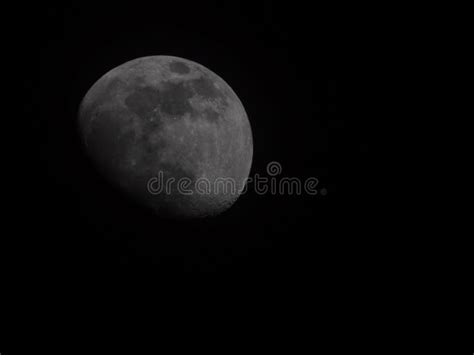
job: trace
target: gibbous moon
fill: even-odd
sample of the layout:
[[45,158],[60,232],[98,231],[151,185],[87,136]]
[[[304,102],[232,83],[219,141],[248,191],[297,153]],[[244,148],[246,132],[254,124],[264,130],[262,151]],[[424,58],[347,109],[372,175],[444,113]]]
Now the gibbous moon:
[[191,218],[217,215],[230,207],[237,199],[244,186],[251,167],[253,148],[251,127],[242,103],[227,83],[214,73],[200,64],[181,58],[169,56],[148,56],[127,62],[107,72],[91,87],[81,102],[79,113],[79,130],[86,151],[103,175],[127,194],[142,204],[154,210],[158,215],[180,218]]

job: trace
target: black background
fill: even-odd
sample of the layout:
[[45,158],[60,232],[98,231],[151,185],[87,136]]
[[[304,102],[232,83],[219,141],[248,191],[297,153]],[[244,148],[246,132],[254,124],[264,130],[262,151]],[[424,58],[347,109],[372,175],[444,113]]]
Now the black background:
[[[342,301],[357,279],[353,266],[365,262],[359,258],[363,238],[366,203],[364,197],[368,126],[361,113],[355,112],[346,99],[340,32],[337,16],[318,6],[291,6],[266,1],[252,4],[219,2],[205,3],[156,3],[141,6],[45,7],[32,12],[25,23],[29,30],[29,42],[39,56],[39,70],[25,80],[25,87],[33,99],[24,107],[34,138],[34,189],[29,190],[26,231],[19,239],[20,248],[13,267],[26,269],[26,275],[48,292],[58,293],[70,300],[90,300],[135,299],[121,303],[122,310],[136,307],[140,299],[157,299],[178,293],[188,302],[197,295],[212,294],[211,298],[238,299],[243,293],[250,297],[284,298],[307,311],[317,305]],[[219,217],[200,221],[178,222],[163,220],[125,199],[97,174],[81,149],[76,129],[78,105],[90,86],[107,71],[131,59],[150,55],[174,55],[198,62],[215,72],[231,86],[244,104],[253,131],[254,151],[251,174],[266,175],[266,164],[276,160],[283,168],[282,177],[318,178],[327,195],[259,196],[252,189],[240,198],[234,206]],[[224,287],[234,290],[225,294]]]

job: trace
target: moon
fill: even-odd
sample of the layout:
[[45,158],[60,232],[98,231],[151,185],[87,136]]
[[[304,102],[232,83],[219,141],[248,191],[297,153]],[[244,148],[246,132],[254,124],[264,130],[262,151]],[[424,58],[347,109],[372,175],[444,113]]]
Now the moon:
[[186,59],[172,56],[149,56],[132,60],[116,67],[105,74],[88,90],[79,107],[78,128],[85,151],[105,177],[124,192],[160,216],[183,218],[198,218],[217,215],[228,209],[242,193],[251,168],[253,149],[251,126],[242,103],[228,84],[216,74],[202,65]]

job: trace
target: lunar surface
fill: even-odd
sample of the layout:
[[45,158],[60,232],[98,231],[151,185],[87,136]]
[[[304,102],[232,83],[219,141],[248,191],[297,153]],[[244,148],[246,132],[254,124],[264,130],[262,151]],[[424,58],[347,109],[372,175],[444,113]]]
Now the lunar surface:
[[92,86],[82,100],[79,111],[79,130],[86,151],[101,172],[108,179],[126,193],[161,216],[191,218],[217,215],[227,209],[235,202],[244,186],[251,167],[253,148],[251,128],[244,108],[238,97],[226,82],[210,70],[199,64],[182,58],[167,56],[150,56],[129,61],[109,71]]

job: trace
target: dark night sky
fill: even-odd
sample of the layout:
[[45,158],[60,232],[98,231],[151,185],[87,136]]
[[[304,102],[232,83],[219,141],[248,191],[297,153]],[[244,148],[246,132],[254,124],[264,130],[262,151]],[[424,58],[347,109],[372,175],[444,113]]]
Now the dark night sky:
[[[284,288],[299,288],[309,300],[315,283],[327,291],[326,298],[341,297],[329,291],[350,279],[351,264],[358,259],[354,252],[360,246],[360,228],[364,217],[363,180],[367,150],[367,124],[360,114],[354,114],[344,98],[346,94],[337,21],[322,9],[294,8],[267,1],[251,5],[240,5],[235,2],[157,4],[153,7],[79,8],[42,8],[30,15],[31,40],[39,58],[38,72],[24,83],[34,99],[25,106],[35,140],[35,179],[34,203],[26,213],[35,231],[23,236],[20,244],[32,247],[13,262],[18,269],[25,267],[33,269],[31,279],[41,274],[43,288],[75,289],[79,295],[100,290],[107,292],[121,284],[125,293],[132,293],[131,289],[146,289],[152,294],[162,293],[163,280],[173,280],[182,285],[206,276],[215,287],[230,280],[239,280],[243,285],[280,284]],[[215,72],[231,86],[245,106],[253,130],[254,152],[251,174],[265,174],[266,163],[279,161],[283,168],[282,176],[306,178],[312,176],[320,180],[320,187],[327,189],[327,196],[260,196],[251,191],[240,198],[232,208],[218,218],[184,223],[162,220],[125,199],[99,177],[81,150],[76,132],[76,115],[80,100],[94,82],[108,70],[136,57],[162,54],[178,56],[198,62]]]

